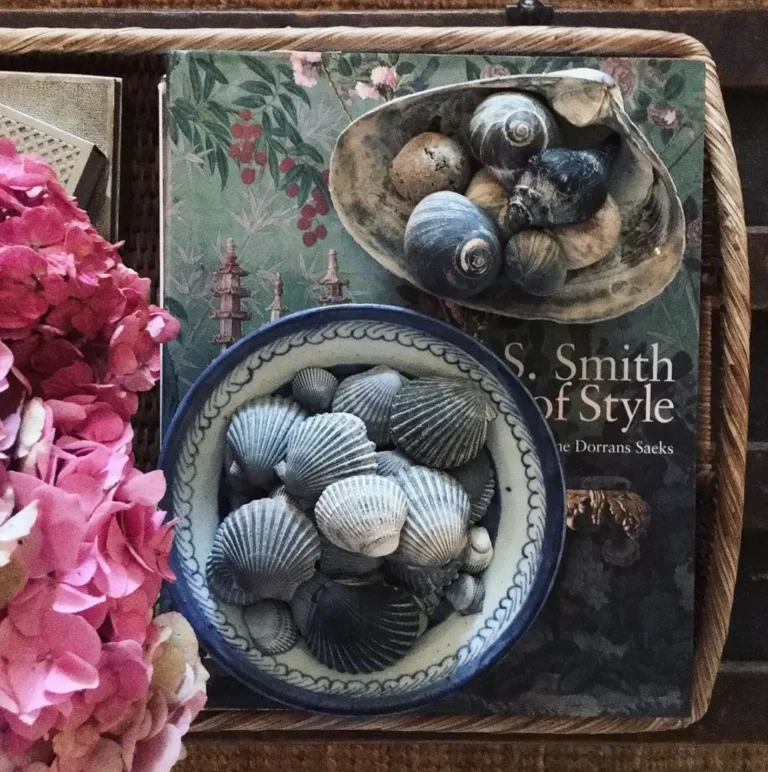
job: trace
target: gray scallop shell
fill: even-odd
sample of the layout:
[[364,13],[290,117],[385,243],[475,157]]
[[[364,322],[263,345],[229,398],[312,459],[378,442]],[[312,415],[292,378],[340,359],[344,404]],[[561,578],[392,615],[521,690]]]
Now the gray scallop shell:
[[311,654],[324,665],[340,672],[354,674],[372,673],[384,669],[401,659],[408,653],[422,630],[422,613],[413,596],[397,588],[381,583],[349,583],[341,581],[333,581],[324,585],[317,593],[317,603],[310,621],[306,639]]
[[212,564],[209,559],[210,572],[209,581],[214,592],[225,582],[229,582],[252,602],[263,599],[289,600],[299,585],[311,578],[320,555],[320,538],[314,526],[305,516],[291,509],[283,502],[270,499],[261,499],[249,503],[234,512],[223,521],[216,533],[211,555],[217,557]]
[[211,593],[217,598],[225,603],[238,606],[245,606],[253,603],[258,600],[258,593],[252,588],[245,589],[239,584],[232,564],[222,545],[219,541],[215,540],[206,563],[206,580]]
[[408,499],[409,511],[400,536],[400,545],[397,555],[407,562],[421,566],[433,568],[444,566],[453,559],[458,557],[466,545],[466,534],[470,511],[469,497],[459,483],[446,473],[422,467],[414,467],[400,472],[396,479]]
[[461,567],[464,572],[471,574],[479,574],[486,570],[490,565],[493,559],[494,550],[490,536],[486,528],[478,526],[469,529],[468,535],[467,546],[462,554]]
[[317,597],[319,590],[332,580],[324,574],[317,572],[309,580],[300,585],[294,594],[290,602],[290,606],[294,621],[301,635],[306,637],[317,603]]
[[400,451],[396,450],[385,450],[376,453],[377,470],[377,474],[384,477],[395,476],[403,469],[408,468],[414,465],[412,461],[404,454]]
[[250,483],[256,487],[269,488],[275,480],[274,466],[285,457],[289,432],[306,417],[305,411],[294,401],[278,396],[268,396],[251,400],[236,411],[231,420],[227,433],[227,442],[239,466]]
[[333,483],[324,490],[315,506],[316,523],[321,533],[331,542],[342,549],[370,557],[382,557],[395,551],[399,543],[400,535],[408,510],[408,502],[401,488],[390,479],[373,475],[357,475]]
[[304,508],[301,501],[289,493],[284,484],[280,484],[270,492],[269,497],[274,500],[281,501],[286,504],[287,508],[306,516],[312,521],[313,515]]
[[461,615],[470,615],[479,613],[482,609],[485,598],[485,586],[482,579],[463,572],[446,590],[446,598]]
[[459,467],[452,469],[450,473],[462,486],[468,494],[471,501],[470,524],[475,524],[484,518],[495,493],[496,489],[496,481],[494,468],[487,450],[483,449],[475,458]]
[[452,469],[470,461],[478,455],[486,440],[488,424],[495,416],[495,411],[483,393],[473,384],[468,381],[431,376],[416,379],[405,385],[396,396],[391,415],[391,430],[393,439],[399,448],[421,464],[442,469]]
[[263,600],[245,609],[243,613],[244,622],[255,645],[262,653],[269,655],[278,655],[286,652],[293,648],[298,640],[299,634],[289,606],[284,602],[272,600]]
[[225,450],[224,468],[225,470],[225,483],[227,496],[231,510],[237,509],[248,502],[260,497],[262,493],[261,489],[257,488],[250,483],[235,459],[230,448],[226,445]]
[[425,598],[436,597],[439,601],[448,586],[458,577],[461,564],[460,560],[451,560],[443,566],[431,568],[412,564],[394,557],[386,561],[386,571],[389,579],[395,584],[410,591],[419,598]]
[[396,395],[406,381],[400,373],[386,366],[378,366],[364,372],[345,378],[340,384],[333,399],[332,410],[356,415],[365,423],[368,437],[378,445],[387,445],[390,441],[389,421],[392,404]]
[[365,474],[375,474],[376,468],[375,444],[367,438],[364,422],[359,418],[347,413],[326,413],[308,418],[290,432],[285,460],[277,466],[276,471],[290,493],[307,502],[314,503],[325,489],[332,483],[350,476]]
[[383,558],[377,557],[370,557],[345,550],[325,539],[321,539],[321,556],[319,565],[320,571],[330,577],[349,576],[363,576],[378,570],[383,565]]
[[319,367],[310,367],[297,372],[291,382],[291,387],[293,396],[299,404],[307,410],[315,413],[328,411],[332,403],[333,398],[339,385],[338,379],[329,371]]

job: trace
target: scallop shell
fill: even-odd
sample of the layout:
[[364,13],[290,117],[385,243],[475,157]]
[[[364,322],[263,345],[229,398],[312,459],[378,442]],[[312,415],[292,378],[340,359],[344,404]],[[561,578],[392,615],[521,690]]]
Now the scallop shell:
[[339,383],[338,379],[330,371],[317,367],[310,367],[297,372],[291,382],[292,393],[297,402],[308,411],[316,413],[328,411]]
[[411,595],[397,588],[380,583],[364,584],[333,581],[324,585],[317,593],[317,602],[309,624],[306,640],[311,654],[324,665],[340,672],[354,674],[372,673],[386,668],[404,657],[409,651],[420,634],[422,625],[422,612]]
[[391,432],[396,445],[415,460],[427,466],[448,469],[458,467],[473,459],[481,450],[486,440],[488,424],[495,416],[495,410],[482,392],[471,382],[440,377],[423,377],[411,381],[402,388],[395,399],[391,417]]
[[271,491],[270,496],[271,499],[285,503],[288,509],[313,519],[309,512],[306,512],[300,501],[289,493],[285,485],[281,484],[276,487]]
[[408,502],[401,488],[390,479],[373,475],[360,475],[347,478],[331,484],[324,490],[315,507],[315,517],[319,530],[331,542],[342,549],[370,557],[382,557],[395,551],[399,543],[400,533],[408,512]]
[[579,224],[555,228],[550,231],[559,244],[561,257],[567,269],[574,270],[587,267],[605,258],[617,245],[620,237],[622,220],[619,208],[613,198],[609,195],[600,210],[588,220]]
[[349,413],[357,416],[364,422],[369,439],[378,445],[387,445],[390,441],[390,432],[389,428],[391,407],[395,397],[406,381],[397,371],[385,366],[378,366],[364,372],[344,378],[333,398],[332,408],[333,412]]
[[289,606],[283,602],[271,600],[263,600],[245,609],[243,613],[243,617],[247,628],[256,648],[263,653],[269,655],[278,655],[286,652],[293,648],[298,640],[299,634]]
[[295,592],[290,602],[291,611],[296,625],[302,636],[306,636],[316,607],[319,590],[332,580],[321,573],[315,573],[310,579],[302,584]]
[[[622,209],[622,236],[610,259],[574,273],[554,295],[544,299],[524,292],[500,276],[484,293],[461,300],[463,306],[522,319],[544,319],[567,323],[588,323],[618,317],[637,308],[659,295],[675,276],[681,264],[685,241],[685,223],[681,204],[668,169],[624,110],[620,90],[613,79],[597,70],[578,69],[560,72],[527,74],[454,84],[430,89],[383,103],[351,123],[339,137],[332,157],[330,186],[335,208],[347,232],[369,254],[399,278],[424,289],[423,285],[405,260],[403,237],[413,206],[392,191],[389,175],[390,162],[410,138],[433,129],[458,138],[466,133],[473,110],[490,94],[507,90],[524,91],[548,102],[556,113],[585,126],[570,126],[569,134],[584,136],[605,128],[620,135],[622,148],[609,178],[608,191]],[[638,231],[648,234],[637,240]]]
[[451,560],[443,566],[435,568],[428,568],[406,562],[401,559],[394,558],[386,561],[386,572],[393,583],[413,593],[420,598],[439,597],[443,595],[445,590],[458,576],[461,563],[459,560]]
[[400,536],[400,545],[397,555],[406,561],[416,565],[433,568],[444,566],[451,560],[459,556],[466,544],[466,534],[470,511],[469,497],[457,481],[448,474],[423,467],[414,467],[399,473],[396,479],[408,499],[409,511]]
[[363,576],[378,570],[383,565],[383,558],[377,557],[370,557],[344,550],[327,540],[323,539],[321,547],[321,556],[319,566],[321,572],[329,577],[348,576]]
[[516,234],[510,238],[505,247],[504,270],[507,277],[525,292],[538,297],[546,297],[554,294],[566,283],[567,269],[559,242],[546,230],[528,230]]
[[269,488],[275,480],[274,466],[285,457],[289,433],[292,428],[303,421],[307,414],[299,405],[292,401],[279,396],[268,396],[251,400],[236,411],[231,420],[227,433],[227,441],[236,461],[251,484],[260,488]]
[[482,580],[477,577],[463,572],[446,590],[446,598],[461,615],[471,615],[481,612],[485,598],[485,586]]
[[206,564],[206,580],[212,594],[217,598],[225,603],[238,606],[245,606],[258,601],[258,593],[252,588],[245,589],[239,584],[232,564],[220,543],[215,540]]
[[394,476],[403,469],[413,466],[413,464],[407,456],[398,450],[378,451],[376,455],[377,469],[377,474],[384,477],[390,476]]
[[326,487],[334,482],[354,475],[375,474],[376,468],[375,445],[367,438],[365,425],[359,417],[344,413],[329,413],[310,417],[297,426],[289,435],[285,461],[278,465],[276,471],[290,493],[309,502],[315,502]]
[[299,585],[311,578],[320,555],[320,538],[312,523],[304,516],[288,508],[285,503],[271,499],[260,499],[244,506],[234,512],[223,521],[216,533],[209,562],[209,583],[216,594],[220,587],[233,588],[218,596],[226,602],[232,597],[248,597],[250,602],[267,598],[288,601]]
[[462,555],[461,566],[463,571],[470,574],[479,574],[486,570],[491,564],[493,557],[493,545],[489,534],[486,528],[479,526],[475,526],[469,530],[468,535],[467,545]]
[[484,449],[472,460],[461,466],[451,470],[450,474],[460,483],[469,496],[471,504],[470,517],[470,524],[475,524],[484,518],[496,491],[496,481],[494,469],[488,452]]
[[227,496],[231,510],[237,509],[248,502],[260,497],[262,490],[250,484],[238,463],[235,459],[230,448],[226,445],[225,450],[224,468],[225,470],[225,483]]

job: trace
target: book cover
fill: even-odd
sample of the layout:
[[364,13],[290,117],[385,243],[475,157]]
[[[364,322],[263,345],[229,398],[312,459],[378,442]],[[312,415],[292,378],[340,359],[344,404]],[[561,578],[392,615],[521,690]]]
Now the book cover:
[[[352,54],[195,52],[173,54],[164,91],[163,289],[165,306],[182,321],[181,336],[165,350],[163,370],[163,426],[167,426],[181,398],[208,364],[233,341],[270,320],[307,307],[342,302],[394,303],[425,312],[464,329],[501,356],[532,392],[556,436],[569,487],[569,530],[562,564],[552,595],[530,632],[505,658],[462,690],[428,709],[432,712],[682,716],[690,713],[693,636],[696,426],[704,104],[702,63],[657,59]],[[327,186],[329,159],[338,136],[351,121],[386,100],[441,85],[497,75],[554,71],[574,67],[598,68],[612,75],[621,88],[626,110],[668,167],[683,205],[688,238],[682,267],[670,285],[653,301],[615,320],[586,325],[523,321],[471,310],[427,295],[386,271],[346,233],[333,209]],[[275,707],[218,673],[211,684],[211,707]],[[227,252],[241,267],[239,306],[220,314],[222,298],[213,293],[216,274]]]

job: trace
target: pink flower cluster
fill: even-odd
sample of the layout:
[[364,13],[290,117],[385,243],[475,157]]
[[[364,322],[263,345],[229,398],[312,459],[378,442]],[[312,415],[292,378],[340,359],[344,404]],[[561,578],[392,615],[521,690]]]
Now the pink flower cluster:
[[122,264],[116,247],[104,240],[57,181],[54,171],[39,158],[17,154],[11,141],[0,137],[0,772],[108,772],[169,770],[181,753],[181,737],[205,701],[204,680],[192,631],[177,614],[166,624],[151,619],[162,581],[174,579],[167,563],[174,531],[157,505],[166,490],[162,472],[142,473],[133,467],[131,419],[138,407],[138,393],[152,388],[159,376],[159,347],[178,333],[178,322],[163,310],[148,303],[149,282]]

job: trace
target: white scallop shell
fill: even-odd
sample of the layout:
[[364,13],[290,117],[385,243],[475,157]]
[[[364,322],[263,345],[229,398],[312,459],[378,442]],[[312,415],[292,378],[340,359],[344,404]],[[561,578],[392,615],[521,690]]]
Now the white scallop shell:
[[241,587],[237,580],[233,566],[220,543],[215,540],[206,564],[206,579],[211,593],[220,600],[231,605],[244,606],[254,603],[258,598],[258,594],[253,588],[245,589]]
[[452,469],[450,473],[462,486],[469,496],[471,504],[470,523],[474,524],[480,521],[486,514],[491,501],[496,491],[496,480],[493,466],[487,450],[483,449],[475,458],[459,467]]
[[406,381],[400,373],[386,366],[377,366],[367,371],[348,377],[342,381],[334,396],[332,407],[333,411],[353,414],[362,419],[366,426],[368,437],[378,445],[387,445],[390,441],[390,415],[394,398]]
[[299,499],[291,495],[283,484],[280,484],[273,489],[270,493],[270,498],[277,501],[281,501],[286,504],[287,507],[292,510],[306,516],[312,521],[313,517],[310,512],[306,511]]
[[440,567],[459,556],[466,544],[466,534],[470,511],[469,497],[459,483],[447,473],[421,467],[413,467],[399,472],[396,479],[408,499],[409,512],[401,533],[398,555],[408,562],[425,567]]
[[306,636],[317,602],[317,595],[320,589],[331,580],[326,576],[320,573],[315,573],[310,579],[302,584],[295,592],[290,602],[291,609],[294,621],[301,635]]
[[243,613],[244,621],[255,646],[263,653],[269,655],[278,655],[286,652],[293,648],[298,640],[299,634],[289,606],[284,602],[272,600],[263,600],[245,609]]
[[[221,586],[234,585],[234,590],[225,593],[231,598],[239,588],[242,597],[250,598],[249,602],[268,598],[288,601],[299,585],[311,578],[320,555],[320,538],[314,526],[305,516],[288,508],[285,503],[271,499],[261,499],[249,503],[234,512],[223,521],[215,535],[211,555],[213,562],[209,559],[209,582],[215,594]],[[220,594],[221,599],[230,602],[224,594]]]
[[329,577],[348,576],[362,576],[378,570],[383,565],[383,558],[377,557],[371,557],[351,552],[341,548],[326,539],[321,539],[321,556],[319,566],[321,572]]
[[492,561],[494,552],[492,542],[487,529],[481,526],[475,526],[469,530],[468,535],[467,545],[462,555],[462,570],[470,574],[479,574],[486,570],[490,565]]
[[311,412],[323,412],[328,411],[339,384],[338,380],[330,371],[317,367],[310,367],[296,373],[291,382],[292,395],[300,405]]
[[385,562],[388,576],[393,583],[412,592],[419,598],[436,597],[438,602],[447,587],[459,576],[460,560],[451,560],[443,566],[432,568],[415,565],[399,559],[395,556]]
[[478,614],[482,609],[485,598],[485,586],[482,580],[469,574],[463,573],[447,588],[446,597],[458,613],[465,615]]
[[345,413],[328,413],[310,417],[297,426],[289,435],[285,461],[277,465],[276,471],[290,493],[309,502],[315,502],[323,491],[332,483],[350,476],[365,474],[375,474],[376,468],[375,445],[367,437],[364,423],[359,417]]
[[357,475],[331,484],[324,490],[315,507],[315,516],[318,528],[327,539],[342,549],[370,557],[381,557],[396,551],[400,538],[400,533],[408,511],[408,503],[405,495],[398,485],[390,479],[373,475]]
[[412,461],[404,454],[400,451],[396,450],[384,450],[376,453],[377,470],[377,474],[384,477],[395,476],[403,469],[408,468],[414,465]]
[[422,629],[422,612],[412,596],[397,588],[381,583],[353,583],[333,581],[324,585],[317,593],[317,604],[312,615],[306,637],[307,645],[313,656],[326,666],[341,672],[354,674],[369,673],[384,669],[405,656],[414,644]]
[[422,377],[407,383],[395,397],[391,417],[391,433],[396,445],[404,452],[422,464],[443,469],[455,468],[473,459],[481,450],[486,440],[488,424],[495,416],[495,411],[483,393],[471,382],[440,377]]
[[293,401],[277,396],[268,396],[251,400],[236,411],[231,420],[227,433],[227,441],[239,466],[251,484],[261,488],[269,488],[275,480],[274,466],[284,458],[290,430],[306,417],[305,411]]

